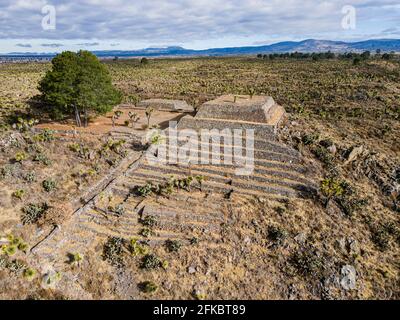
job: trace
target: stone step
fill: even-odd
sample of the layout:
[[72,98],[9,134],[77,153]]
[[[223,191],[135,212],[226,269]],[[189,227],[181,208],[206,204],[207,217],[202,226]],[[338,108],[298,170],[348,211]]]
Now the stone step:
[[[168,208],[153,206],[147,206],[143,212],[143,216],[151,215],[156,217],[157,222],[156,226],[152,228],[153,231],[149,238],[157,237],[165,240],[165,239],[178,234],[190,234],[194,232],[207,233],[210,237],[217,238],[219,237],[220,227],[225,220],[215,220],[215,218],[205,216],[200,219],[200,215],[193,214],[177,210],[173,208]],[[111,226],[105,222],[103,217],[103,221],[92,221],[80,220],[80,224],[92,230],[102,230],[102,234],[120,234],[127,238],[127,236],[141,238],[140,231],[145,227],[136,221],[134,225],[130,226],[114,225]]]
[[234,120],[217,119],[207,118],[196,118],[189,116],[184,116],[179,122],[177,126],[178,130],[184,129],[188,129],[201,130],[201,129],[210,130],[215,129],[219,130],[230,129],[228,130],[238,129],[243,130],[244,133],[246,129],[254,130],[254,136],[258,138],[263,138],[268,140],[275,141],[276,139],[276,127],[272,125],[250,122]]
[[[276,184],[261,184],[253,180],[235,179],[231,180],[220,176],[216,176],[206,175],[206,181],[202,183],[202,188],[208,189],[209,187],[213,190],[221,192],[229,192],[232,190],[238,191],[240,193],[247,194],[247,190],[252,190],[263,191],[267,193],[276,194],[286,196],[296,196],[297,192],[289,187],[285,186],[281,183],[280,185]],[[153,171],[148,171],[140,169],[136,171],[132,176],[133,178],[138,177],[151,181],[155,181],[158,179],[165,182],[168,177],[164,180],[158,175]],[[178,178],[178,177],[182,178],[188,176],[184,174],[176,174],[175,177]]]
[[245,176],[237,175],[237,171],[238,167],[221,165],[220,166],[198,165],[183,166],[177,165],[160,164],[154,165],[144,163],[139,167],[146,170],[152,170],[166,174],[170,172],[173,173],[177,171],[187,175],[202,175],[200,173],[219,175],[226,178],[235,179],[245,178],[246,180],[254,178],[255,180],[268,182],[274,180],[278,180],[285,183],[289,186],[294,183],[296,185],[300,183],[311,185],[315,184],[311,181],[301,176],[295,172],[291,172],[276,170],[263,169],[255,167],[253,173],[249,176]]
[[[310,172],[309,168],[300,164],[296,164],[288,162],[283,162],[275,160],[261,159],[254,159],[255,168],[265,169],[266,168],[276,168],[281,169],[281,171],[295,172],[299,173],[303,175],[306,174],[309,176],[312,172]],[[167,161],[161,161],[161,163],[164,163],[169,164],[169,162]],[[221,161],[223,166],[223,164],[223,157],[221,157]],[[224,165],[225,166],[230,166],[228,165]]]
[[[270,151],[276,153],[280,153],[290,155],[296,157],[301,157],[301,153],[298,151],[290,147],[278,142],[264,139],[250,138],[243,137],[242,139],[239,139],[239,143],[236,144],[236,148],[241,151],[245,149],[260,151]],[[190,141],[189,137],[178,136],[176,140],[172,139],[168,136],[168,131],[164,131],[165,136],[163,142],[168,146],[171,140],[179,147],[186,145],[190,146],[193,145],[198,147],[199,149],[204,148],[210,150],[214,147],[215,148],[223,150],[224,147],[231,147],[235,146],[233,137],[230,135],[226,141],[227,136],[222,134],[215,137],[215,142],[211,138],[207,141],[202,141],[200,136],[198,136],[198,140]],[[239,154],[245,154],[245,151],[244,151]]]
[[172,175],[178,175],[182,177],[193,176],[204,176],[206,181],[214,181],[229,184],[237,182],[238,183],[251,183],[256,182],[266,184],[273,186],[289,188],[295,188],[299,185],[304,183],[298,181],[272,175],[264,176],[254,174],[249,176],[243,176],[231,175],[232,171],[226,171],[226,168],[219,168],[219,171],[213,170],[212,169],[208,170],[202,166],[197,167],[193,166],[190,171],[186,168],[171,166],[149,166],[143,165],[135,172],[155,174],[156,173],[160,173],[167,176],[167,178]]
[[255,159],[254,163],[255,163],[256,168],[264,169],[267,168],[277,168],[282,169],[282,171],[296,172],[301,174],[305,176],[306,173],[309,176],[310,171],[308,167],[300,164],[286,163],[280,162],[280,161],[264,159]]
[[[157,216],[164,220],[169,219],[180,220],[180,224],[194,224],[205,225],[211,223],[221,223],[227,220],[223,214],[216,215],[215,211],[211,211],[207,212],[199,210],[195,207],[188,208],[176,206],[177,202],[169,203],[165,201],[162,201],[158,203],[146,204],[143,209],[142,216],[145,216],[149,214],[149,210]],[[121,227],[127,230],[130,228],[142,228],[139,214],[129,214],[129,207],[123,206],[127,209],[124,214],[118,217],[108,217],[102,213],[96,213],[96,211],[86,212],[78,218],[78,223],[87,222],[92,222],[106,226],[118,228]]]
[[[142,238],[139,233],[140,229],[131,233],[120,230],[111,229],[104,226],[98,225],[94,225],[81,224],[76,227],[85,232],[90,232],[96,235],[95,238],[103,238],[104,243],[108,237],[121,237],[125,239],[138,238]],[[169,239],[173,239],[188,238],[181,232],[175,232],[170,230],[166,230],[156,229],[158,230],[153,230],[153,234],[147,238],[142,239],[145,240],[159,240],[164,242]]]
[[[288,196],[280,194],[273,194],[260,191],[256,190],[244,189],[238,188],[221,183],[206,181],[202,183],[202,192],[206,193],[211,192],[213,195],[215,192],[224,196],[228,193],[235,192],[235,194],[244,197],[248,197],[252,198],[257,197],[266,199],[277,200],[275,201],[281,200],[287,198],[297,197],[297,195],[292,195]],[[158,176],[152,176],[152,177],[140,175],[140,176],[131,175],[130,177],[126,177],[125,181],[120,181],[114,186],[113,190],[120,193],[125,193],[127,196],[133,192],[134,187],[142,186],[149,182],[156,183],[165,183],[166,179],[162,177]],[[189,193],[184,192],[185,195]]]
[[142,214],[144,218],[145,216],[150,215],[158,217],[162,219],[173,219],[178,220],[182,223],[197,223],[201,224],[218,223],[222,223],[228,220],[222,215],[209,214],[205,213],[199,214],[193,207],[191,210],[187,208],[171,207],[172,203],[167,205],[164,201],[164,204],[150,204],[145,206]]
[[194,112],[194,108],[187,103],[186,101],[182,100],[157,99],[150,99],[146,100],[143,100],[137,104],[136,108],[141,109],[152,108],[156,110],[174,112],[186,113],[190,113]]
[[[168,161],[169,163],[176,162],[186,163],[190,160],[191,163],[208,162],[214,165],[215,159],[224,164],[225,158],[227,163],[243,163],[248,162],[252,159],[254,163],[264,160],[279,162],[279,163],[293,165],[293,164],[298,166],[303,164],[303,159],[286,154],[269,151],[256,150],[253,154],[246,154],[243,156],[234,157],[232,153],[228,153],[226,158],[223,150],[223,149],[218,152],[213,152],[216,150],[212,150],[203,155],[201,151],[194,151],[190,154],[187,150],[182,150],[182,153],[178,156],[173,150],[171,154],[167,148],[164,157],[160,152],[155,160],[158,161]],[[148,152],[149,157],[145,158],[154,158],[150,155],[155,155],[155,147],[152,147]]]
[[[202,197],[193,198],[189,196],[195,192],[191,192],[190,194],[186,193],[187,194],[175,193],[168,198],[162,197],[156,198],[153,202],[154,204],[172,208],[185,209],[185,210],[190,209],[196,208],[196,213],[205,213],[209,215],[213,215],[216,217],[222,218],[225,216],[220,212],[225,209],[225,205],[226,199],[213,197],[214,199],[205,196],[204,193],[199,193]],[[207,206],[203,205],[207,201]]]

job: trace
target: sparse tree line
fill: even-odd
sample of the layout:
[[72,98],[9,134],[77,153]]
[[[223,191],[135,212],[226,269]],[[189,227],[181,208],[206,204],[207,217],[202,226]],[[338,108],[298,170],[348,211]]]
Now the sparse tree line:
[[349,60],[353,60],[353,64],[357,64],[361,62],[372,58],[386,60],[386,61],[391,60],[396,56],[395,52],[389,52],[384,53],[378,48],[373,55],[370,51],[365,51],[362,53],[349,52],[336,54],[330,51],[317,53],[316,52],[312,53],[293,52],[264,54],[258,54],[257,58],[266,60],[285,59],[289,59],[302,60],[311,59],[314,61],[334,59]]

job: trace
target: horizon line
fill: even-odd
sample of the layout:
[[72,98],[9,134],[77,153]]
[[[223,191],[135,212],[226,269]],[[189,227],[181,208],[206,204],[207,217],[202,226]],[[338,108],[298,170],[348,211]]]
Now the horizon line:
[[[316,41],[333,42],[337,42],[347,44],[353,44],[365,42],[370,41],[400,41],[400,38],[366,38],[362,40],[358,40],[354,41],[350,40],[333,40],[310,38],[306,38],[308,39],[298,40],[299,41],[291,40],[273,42],[269,44],[255,44],[239,46],[214,47],[210,47],[205,49],[197,49],[187,48],[180,45],[153,46],[145,47],[138,49],[100,49],[102,48],[92,49],[84,48],[76,50],[62,50],[50,52],[27,51],[21,52],[8,52],[6,53],[0,52],[0,56],[15,55],[26,55],[30,54],[39,55],[55,55],[65,51],[77,52],[81,50],[84,50],[92,52],[138,52],[146,50],[155,49],[163,49],[178,48],[184,50],[198,52],[213,50],[229,49],[244,48],[256,48],[267,47],[279,44],[286,43],[300,43],[308,41]],[[60,47],[65,45],[61,44],[58,44]]]

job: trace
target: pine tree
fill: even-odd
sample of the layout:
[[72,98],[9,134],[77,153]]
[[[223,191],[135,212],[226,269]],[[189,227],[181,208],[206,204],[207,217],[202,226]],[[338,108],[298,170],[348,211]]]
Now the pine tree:
[[[74,116],[76,121],[77,126],[87,126],[90,115],[95,115],[104,114],[112,110],[113,106],[121,102],[121,93],[114,88],[108,71],[104,65],[100,63],[96,56],[87,51],[80,51],[77,53],[67,51],[56,56],[52,61],[52,69],[48,71],[39,84],[39,89],[42,94],[42,99],[48,111],[53,118],[61,118],[67,116]],[[84,124],[81,119],[83,115]]]

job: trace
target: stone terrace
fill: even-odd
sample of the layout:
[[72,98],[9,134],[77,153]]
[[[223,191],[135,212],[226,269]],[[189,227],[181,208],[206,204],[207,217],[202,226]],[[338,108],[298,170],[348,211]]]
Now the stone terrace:
[[[144,240],[151,246],[160,245],[170,238],[185,243],[194,236],[201,236],[203,242],[211,250],[217,250],[224,245],[221,229],[223,224],[231,219],[232,208],[241,205],[241,199],[247,197],[268,199],[278,203],[286,198],[299,197],[314,191],[316,187],[308,166],[297,151],[277,141],[276,133],[285,116],[283,108],[277,105],[271,97],[223,96],[200,107],[196,115],[183,117],[178,124],[178,129],[254,129],[254,172],[250,175],[244,176],[236,175],[234,164],[207,165],[197,164],[184,165],[164,163],[151,164],[146,157],[146,152],[106,186],[103,191],[75,213],[72,219],[59,229],[48,239],[34,249],[34,253],[41,261],[45,259],[56,269],[61,267],[68,252],[88,253],[101,259],[100,249],[110,235],[127,239],[135,237],[140,238],[140,232],[143,228],[140,222],[145,216],[154,216],[157,221],[154,233]],[[144,198],[133,192],[137,187],[150,183],[163,183],[172,177],[183,178],[190,176],[202,176],[205,180],[200,184],[194,184],[189,192],[182,190],[167,196],[158,196],[154,195]],[[122,215],[117,215],[110,208],[123,207]],[[73,290],[82,295],[82,290],[77,283]],[[68,274],[59,286],[66,286]],[[224,146],[217,143],[217,149],[223,150]],[[126,296],[131,296],[133,292],[125,292]],[[179,141],[180,146],[187,141]],[[150,148],[147,153],[155,151]]]

